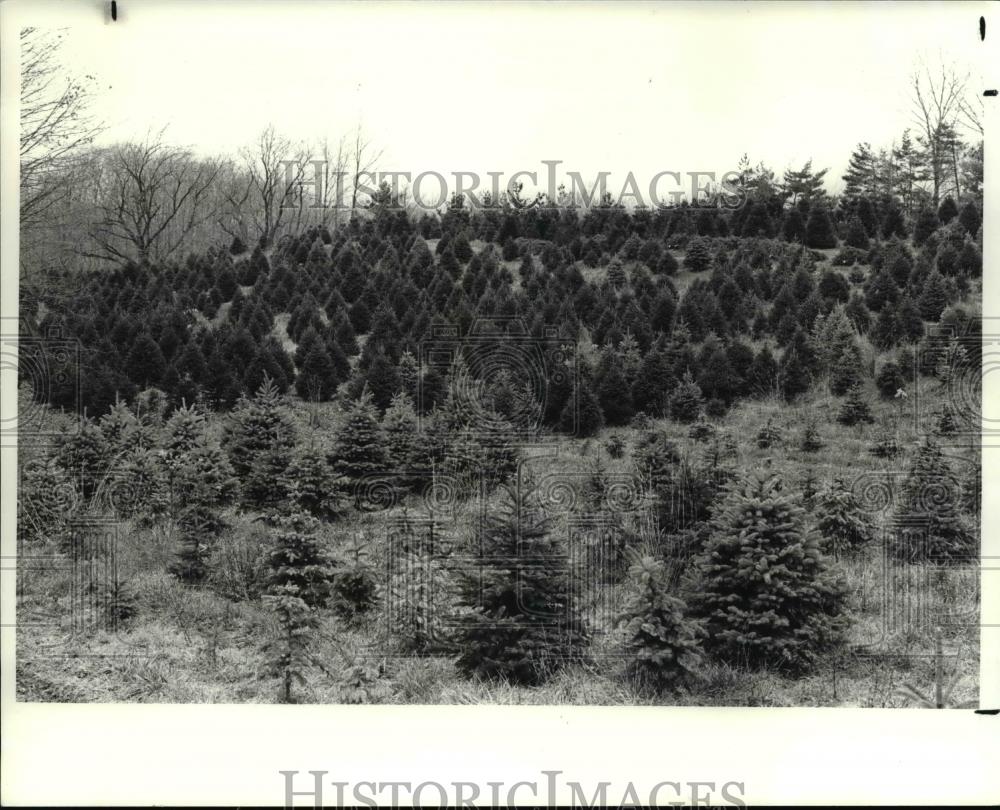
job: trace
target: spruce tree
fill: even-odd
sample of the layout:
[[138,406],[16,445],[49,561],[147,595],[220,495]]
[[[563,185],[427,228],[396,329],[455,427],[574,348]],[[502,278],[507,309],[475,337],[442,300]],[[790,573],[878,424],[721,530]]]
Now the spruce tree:
[[848,552],[857,551],[874,539],[875,532],[870,520],[864,513],[853,493],[842,478],[835,478],[828,487],[820,494],[817,510],[817,527],[825,541],[824,551],[839,558],[841,551]]
[[330,463],[342,489],[355,491],[354,503],[356,507],[360,504],[361,492],[356,485],[363,480],[388,473],[384,442],[370,392],[364,390],[360,398],[351,405],[346,416],[346,420],[337,435],[329,456]]
[[299,598],[310,608],[323,608],[329,601],[334,571],[331,559],[316,536],[319,522],[314,518],[299,511],[277,517],[278,533],[274,547],[268,559],[267,593],[293,594]]
[[974,201],[970,200],[962,207],[959,217],[959,222],[965,229],[970,236],[975,237],[981,224],[981,216],[979,210]]
[[782,430],[773,424],[773,420],[769,418],[763,427],[762,426],[756,435],[755,440],[758,447],[762,449],[770,448],[780,442],[782,435]]
[[668,577],[663,563],[647,556],[636,560],[628,572],[628,579],[638,585],[636,590],[618,618],[627,635],[626,649],[630,657],[629,670],[633,675],[659,689],[679,686],[696,675],[701,662],[700,641],[704,632],[698,623],[687,618],[685,603],[669,594]]
[[224,525],[215,510],[202,504],[196,504],[185,509],[177,522],[180,535],[178,546],[174,559],[168,564],[168,572],[185,584],[202,584],[208,573],[208,563],[212,548]]
[[782,491],[779,477],[763,473],[751,475],[732,489],[712,523],[715,531],[698,563],[700,575],[693,608],[705,619],[707,649],[726,662],[800,671],[815,663],[818,656],[833,647],[841,637],[845,586],[834,577],[819,546],[817,534],[806,528],[803,508]]
[[461,653],[456,663],[461,673],[486,678],[499,678],[522,684],[538,684],[570,661],[583,659],[590,634],[573,601],[573,572],[549,521],[529,493],[504,486],[504,498],[483,520],[476,559],[460,575],[461,603],[468,612],[457,634]]
[[884,364],[877,374],[875,382],[881,396],[885,399],[892,399],[900,389],[905,388],[907,380],[899,366],[894,361],[889,361]]
[[905,239],[908,235],[905,219],[901,210],[897,204],[891,199],[883,216],[882,227],[882,236],[886,239],[890,239],[895,236]]
[[332,608],[341,618],[349,620],[369,613],[376,603],[378,595],[378,584],[375,570],[370,561],[370,553],[360,537],[354,534],[345,548],[336,556],[336,566],[332,582]]
[[252,399],[243,399],[231,415],[231,420],[225,431],[223,443],[235,471],[241,482],[241,498],[244,505],[256,508],[272,507],[285,499],[287,494],[282,484],[286,477],[296,439],[295,425],[285,407],[281,396],[273,381],[267,377]]
[[927,561],[963,563],[978,556],[978,541],[961,510],[961,488],[934,438],[928,437],[917,451],[904,486],[897,513],[898,528],[893,540],[893,552],[898,558],[911,563]]
[[837,239],[826,206],[822,204],[816,204],[811,206],[806,225],[805,245],[813,249],[828,249],[837,247]]
[[690,370],[686,370],[680,382],[671,394],[668,401],[668,407],[671,418],[678,422],[687,423],[694,422],[702,412],[704,404],[701,390],[694,380]]
[[913,232],[913,244],[918,247],[924,244],[939,226],[939,221],[935,212],[929,208],[923,208],[917,215],[915,220]]
[[408,489],[418,484],[418,477],[413,475],[412,470],[424,468],[430,465],[422,463],[420,440],[417,417],[412,400],[408,394],[401,392],[394,397],[382,420],[382,431],[385,438],[386,458],[388,467],[393,471],[401,486]]
[[561,413],[559,426],[561,431],[582,438],[592,437],[601,431],[604,425],[604,416],[598,399],[586,376],[581,376]]
[[955,200],[949,195],[941,204],[938,210],[938,219],[942,225],[947,225],[960,214]]
[[325,344],[317,335],[316,340],[308,348],[299,367],[299,372],[295,381],[296,392],[301,399],[311,402],[321,402],[329,400],[335,393],[338,381],[335,369]]
[[228,503],[237,494],[233,467],[210,431],[205,413],[199,408],[193,405],[180,407],[165,424],[162,461],[166,474],[170,510],[176,514],[177,510],[192,506],[212,508]]
[[821,437],[815,420],[809,419],[804,426],[799,445],[802,451],[810,453],[816,452],[826,446]]
[[845,243],[850,247],[865,251],[869,249],[870,245],[870,240],[859,218],[855,216],[849,220]]
[[712,260],[711,253],[706,239],[700,237],[696,237],[687,244],[684,262],[685,267],[692,272],[703,272],[710,268]]
[[925,320],[938,321],[947,305],[949,298],[947,285],[942,275],[935,268],[925,280],[922,291],[917,303],[921,314]]
[[837,421],[846,426],[852,426],[862,423],[870,423],[874,421],[869,405],[863,393],[861,384],[854,386],[849,392],[838,413]]
[[68,478],[75,483],[80,494],[85,500],[89,500],[95,493],[107,473],[112,460],[112,449],[100,427],[88,418],[83,418],[78,432],[60,434],[57,440],[56,462]]
[[778,372],[778,384],[785,400],[791,402],[800,395],[808,391],[811,381],[809,371],[800,354],[794,347],[789,347],[783,354]]
[[310,447],[302,450],[293,457],[286,471],[284,487],[288,493],[291,508],[319,519],[331,520],[341,516],[344,511],[344,505],[336,486],[336,479],[323,451],[315,447]]
[[263,596],[263,601],[274,613],[277,625],[276,634],[263,645],[264,663],[262,673],[279,677],[281,681],[279,700],[284,703],[294,703],[293,685],[297,683],[303,687],[306,683],[306,672],[316,666],[323,666],[311,649],[319,623],[316,611],[301,598],[294,584],[286,586],[276,586]]

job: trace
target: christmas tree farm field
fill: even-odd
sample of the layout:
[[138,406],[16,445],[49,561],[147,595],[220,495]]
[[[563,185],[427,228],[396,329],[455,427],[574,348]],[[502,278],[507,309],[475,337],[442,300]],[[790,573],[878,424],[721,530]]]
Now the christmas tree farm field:
[[[22,470],[23,547],[30,550],[19,584],[18,697],[50,701],[592,704],[893,707],[915,704],[911,689],[931,697],[940,683],[950,706],[976,699],[978,664],[977,484],[978,448],[938,429],[945,394],[932,386],[922,421],[870,388],[861,391],[874,420],[847,426],[836,419],[846,397],[812,392],[791,406],[777,397],[738,403],[723,416],[686,422],[660,417],[602,429],[588,439],[554,438],[520,450],[505,482],[483,482],[478,468],[436,463],[401,480],[391,459],[362,470],[371,441],[387,452],[410,452],[390,424],[367,406],[309,406],[264,395],[232,417],[178,411],[158,425],[132,424],[122,411],[75,444],[74,464],[95,456],[121,431],[150,449],[147,466],[129,465],[127,498],[44,498],[66,485],[63,455],[25,454]],[[295,431],[295,442],[265,440],[278,424]],[[294,473],[261,479],[262,462]],[[889,433],[898,452],[882,454]]]

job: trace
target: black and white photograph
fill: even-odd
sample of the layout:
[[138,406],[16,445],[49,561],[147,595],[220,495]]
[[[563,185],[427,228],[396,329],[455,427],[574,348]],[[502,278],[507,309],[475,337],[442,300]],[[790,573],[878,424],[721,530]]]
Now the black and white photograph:
[[981,403],[993,337],[984,310],[984,132],[990,105],[987,20],[975,4],[389,3],[228,3],[188,14],[198,3],[85,3],[89,26],[53,15],[3,31],[20,87],[4,89],[4,150],[20,145],[17,199],[15,264],[5,261],[3,335],[5,472],[17,536],[4,536],[4,584],[16,589],[15,657],[5,659],[17,703],[809,708],[969,710],[981,708],[984,462],[995,437]]

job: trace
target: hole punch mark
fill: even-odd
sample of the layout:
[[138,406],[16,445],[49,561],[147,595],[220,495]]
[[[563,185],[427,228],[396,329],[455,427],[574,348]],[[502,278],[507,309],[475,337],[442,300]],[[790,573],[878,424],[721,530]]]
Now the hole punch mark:
[[[111,4],[110,9],[112,22],[117,20],[117,4],[116,0],[111,0]],[[982,19],[981,17],[981,27],[982,25]]]
[[987,97],[996,97],[998,94],[998,90],[994,89],[985,90],[983,95]]
[[986,22],[984,16],[979,17],[979,29],[981,41],[985,41],[986,27]]

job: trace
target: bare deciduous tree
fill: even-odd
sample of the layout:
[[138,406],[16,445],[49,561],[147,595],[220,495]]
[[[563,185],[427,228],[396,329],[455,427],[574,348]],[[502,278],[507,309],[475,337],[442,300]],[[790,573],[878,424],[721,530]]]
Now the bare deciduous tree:
[[309,150],[301,144],[294,144],[288,139],[278,134],[273,126],[268,126],[250,147],[240,151],[241,165],[232,167],[223,193],[224,201],[223,216],[219,218],[219,225],[231,236],[238,237],[245,242],[260,241],[267,245],[271,244],[284,226],[300,224],[306,204],[303,187],[310,160]]
[[[943,62],[933,70],[925,60],[911,77],[912,89],[912,112],[920,133],[919,140],[926,154],[926,162],[932,187],[932,197],[935,207],[940,203],[942,189],[948,179],[949,162],[954,163],[955,145],[955,128],[970,107],[967,95],[968,74],[963,75]],[[956,194],[961,190],[956,187]]]
[[104,150],[101,181],[96,208],[99,215],[90,230],[92,244],[83,251],[84,255],[123,263],[131,261],[143,263],[168,259],[198,226],[214,217],[210,192],[221,168],[217,162],[196,159],[187,149],[166,145],[159,136],[140,143],[126,143]]
[[63,36],[59,31],[41,31],[35,28],[25,28],[20,33],[21,67],[20,120],[20,221],[22,230],[40,223],[52,208],[63,199],[73,184],[73,157],[84,147],[90,144],[103,128],[92,120],[88,113],[91,76],[78,77],[67,74],[58,58]]
[[359,122],[355,132],[352,159],[352,192],[351,207],[352,211],[356,210],[362,175],[369,173],[383,154],[382,150],[376,150],[371,142],[364,133]]

